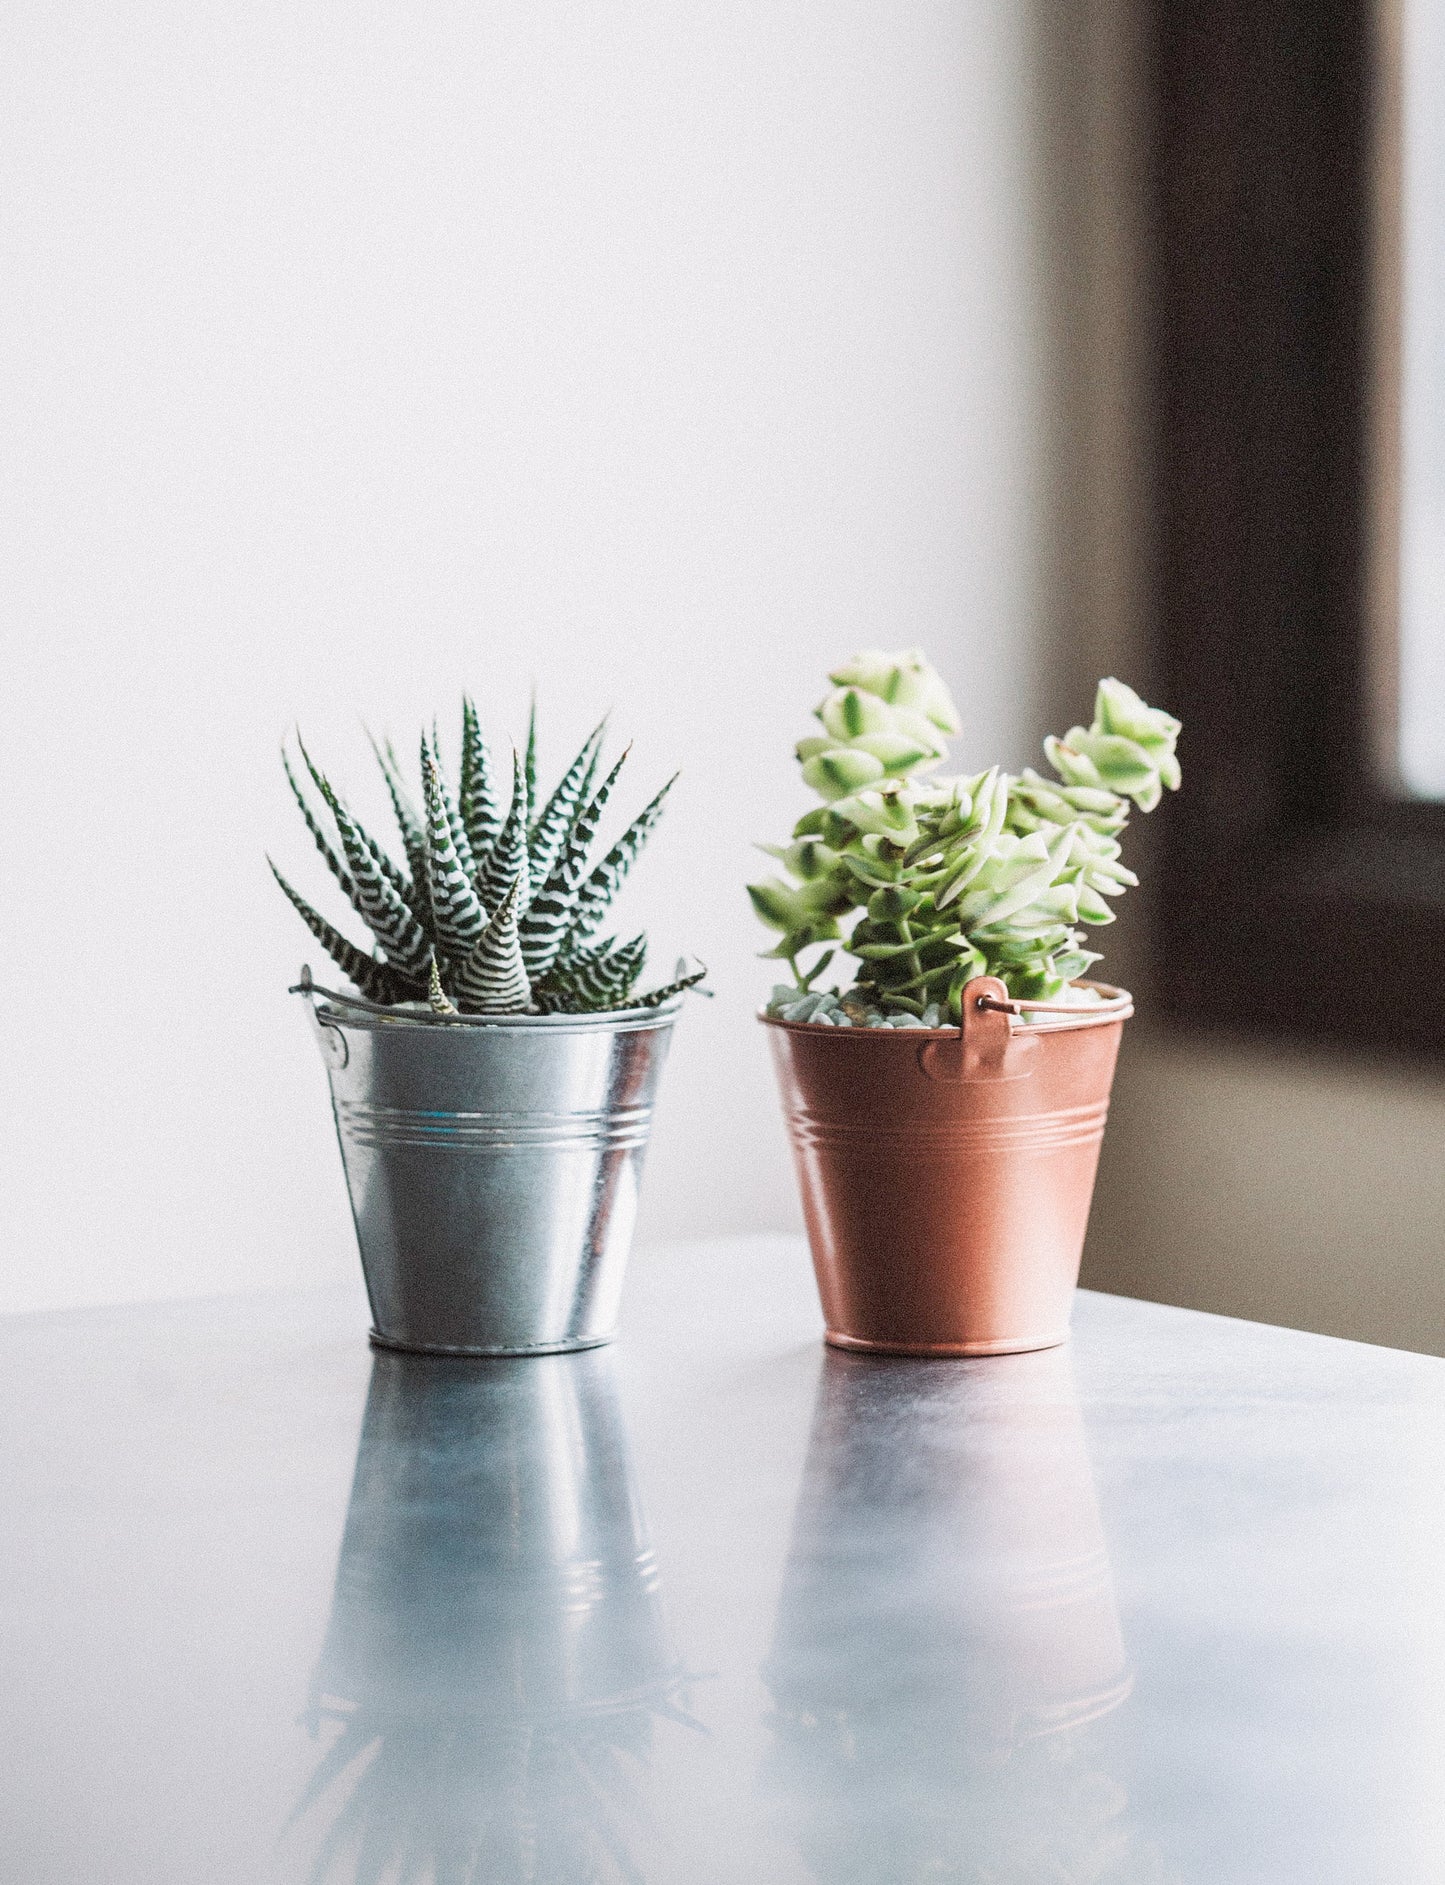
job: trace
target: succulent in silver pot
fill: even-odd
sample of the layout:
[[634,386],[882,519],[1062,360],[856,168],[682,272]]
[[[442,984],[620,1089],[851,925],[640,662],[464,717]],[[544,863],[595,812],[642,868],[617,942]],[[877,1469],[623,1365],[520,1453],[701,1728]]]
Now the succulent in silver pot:
[[379,1346],[459,1354],[542,1353],[594,1345],[613,1335],[655,1093],[679,1000],[706,972],[683,961],[664,984],[640,993],[646,937],[596,939],[612,902],[663,811],[670,779],[599,856],[598,834],[627,752],[604,770],[604,725],[597,726],[545,800],[537,790],[535,710],[524,751],[512,753],[510,792],[501,794],[498,770],[471,700],[465,700],[456,789],[446,775],[435,730],[420,737],[420,795],[412,796],[390,743],[375,745],[398,829],[404,866],[371,834],[297,738],[300,767],[283,751],[286,774],[309,833],[346,901],[375,939],[369,952],[335,926],[271,863],[278,885],[357,993],[322,990],[304,967],[296,991],[306,995],[331,1083],[333,1106]]

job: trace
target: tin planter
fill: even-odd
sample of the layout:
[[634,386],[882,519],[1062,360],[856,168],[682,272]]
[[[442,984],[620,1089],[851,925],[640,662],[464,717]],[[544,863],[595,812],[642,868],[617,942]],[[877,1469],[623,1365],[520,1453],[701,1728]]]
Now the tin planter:
[[962,1029],[840,1028],[766,1018],[788,1123],[829,1343],[846,1348],[935,1355],[990,1355],[1050,1347],[1066,1339],[1123,1021],[1133,1012],[1128,994],[1097,985],[1105,1000],[1090,1008],[1011,1001],[1001,981],[978,977],[964,990]]
[[654,1100],[678,1004],[581,1016],[446,1017],[384,1008],[316,988],[304,970],[301,983],[324,1060],[373,1319],[372,1341],[377,1347],[470,1356],[552,1353],[595,1346],[613,1337]]

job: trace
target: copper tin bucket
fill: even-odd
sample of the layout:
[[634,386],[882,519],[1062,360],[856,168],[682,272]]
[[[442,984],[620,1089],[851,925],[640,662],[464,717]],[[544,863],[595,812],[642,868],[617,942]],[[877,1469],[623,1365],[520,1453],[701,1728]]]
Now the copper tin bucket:
[[1013,1001],[996,978],[977,978],[965,988],[961,1030],[844,1028],[766,1018],[782,1092],[829,1343],[844,1348],[931,1355],[1003,1354],[1052,1347],[1066,1340],[1122,1025],[1133,1009],[1128,993],[1096,984],[1105,1001],[1091,1008]]

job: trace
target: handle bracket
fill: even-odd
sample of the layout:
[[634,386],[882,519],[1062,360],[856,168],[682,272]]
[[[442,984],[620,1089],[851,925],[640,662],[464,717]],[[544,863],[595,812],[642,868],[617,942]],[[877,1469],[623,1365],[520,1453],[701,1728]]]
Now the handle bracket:
[[1012,1008],[1004,983],[995,977],[976,977],[965,986],[962,995],[962,1023],[957,1036],[946,1041],[933,1041],[919,1048],[920,1069],[933,1080],[965,1082],[1023,1077],[1025,1069],[1005,1072],[1005,1060],[1013,1033],[1011,1018]]

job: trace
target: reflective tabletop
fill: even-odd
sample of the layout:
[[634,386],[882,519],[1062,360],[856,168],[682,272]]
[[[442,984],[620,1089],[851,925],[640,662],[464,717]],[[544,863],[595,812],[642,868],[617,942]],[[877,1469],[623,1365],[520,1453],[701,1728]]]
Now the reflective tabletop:
[[985,1881],[993,1885],[1440,1881],[1445,1870],[1445,1363],[1100,1295],[1080,1296],[1070,1348],[960,1363],[825,1352],[803,1246],[764,1238],[655,1250],[636,1259],[618,1346],[575,1355],[478,1364],[370,1352],[359,1288],[0,1321],[5,1572],[0,1628],[0,1879],[26,1885],[255,1885],[259,1881],[706,1885],[711,1881]]

